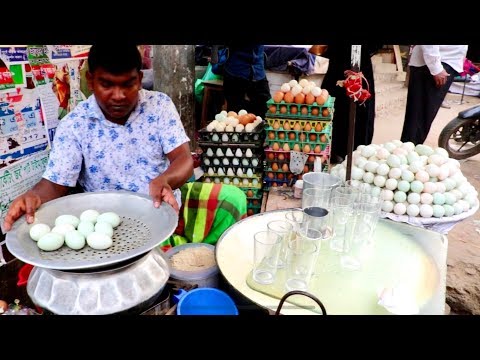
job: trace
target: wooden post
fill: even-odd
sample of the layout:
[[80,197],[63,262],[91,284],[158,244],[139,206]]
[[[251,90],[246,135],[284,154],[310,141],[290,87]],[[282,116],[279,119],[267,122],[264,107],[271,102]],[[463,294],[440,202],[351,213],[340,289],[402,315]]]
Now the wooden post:
[[194,45],[153,45],[154,90],[163,92],[170,96],[176,107],[187,134],[191,140],[190,145],[191,150],[196,150],[195,127],[195,106],[194,93],[195,71],[195,50]]
[[[355,126],[356,108],[356,104],[353,99],[350,98],[349,121],[348,133],[347,154],[346,181],[350,180],[351,176],[352,162],[352,158],[354,142]],[[351,56],[351,70],[357,72],[359,71],[360,67],[361,45],[352,45]]]

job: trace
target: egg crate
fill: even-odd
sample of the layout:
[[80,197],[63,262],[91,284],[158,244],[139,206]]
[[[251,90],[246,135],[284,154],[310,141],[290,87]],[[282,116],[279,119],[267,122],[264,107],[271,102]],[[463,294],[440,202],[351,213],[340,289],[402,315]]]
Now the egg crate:
[[264,130],[265,124],[263,123],[257,126],[252,132],[247,132],[244,130],[241,132],[225,132],[209,131],[205,128],[199,130],[199,143],[216,143],[248,144],[257,145],[261,146],[265,137],[265,132]]
[[[234,176],[227,176],[211,175],[205,174],[203,177],[203,182],[210,183],[224,184],[233,185],[238,187],[242,189],[261,189],[263,185],[261,180],[262,176],[259,176],[251,178]],[[242,180],[248,180],[248,184],[244,184]],[[237,179],[239,183],[235,185],[234,180]],[[254,185],[254,181],[258,182]],[[225,181],[226,178],[229,181]]]
[[[200,144],[200,148],[202,149],[202,157],[215,158],[213,157],[221,158],[226,157],[231,158],[235,157],[243,159],[244,158],[250,159],[255,158],[259,159],[263,158],[264,153],[263,149],[263,145],[254,147],[250,145],[246,147],[241,144],[236,145],[228,144],[215,144],[209,143],[208,145]],[[226,153],[229,147],[233,155],[234,156],[227,156]],[[249,148],[253,156],[250,157],[245,156]],[[210,156],[208,153],[208,149],[212,149],[212,153]],[[238,149],[242,154],[237,154]],[[218,149],[222,150],[219,155]]]
[[272,187],[289,187],[293,186],[293,185],[297,179],[296,178],[289,181],[272,180],[267,178],[265,178],[264,181],[264,191],[270,191],[268,190]]
[[[242,167],[246,167],[254,169],[263,169],[264,156],[257,157],[257,156],[249,158],[250,157],[244,157],[240,158],[234,157],[208,157],[205,153],[202,155],[201,166],[219,166],[236,167],[234,168]],[[234,159],[237,159],[238,165],[233,165]],[[229,164],[224,164],[224,159],[228,160]]]
[[[278,134],[280,132],[288,133],[286,135],[290,132],[304,132],[307,134],[313,133],[318,135],[323,133],[331,135],[333,123],[332,121],[319,121],[297,120],[292,120],[273,118],[267,118],[269,125],[265,127],[265,131],[267,134],[267,139],[269,139],[269,132],[274,131],[277,139],[279,139]],[[305,127],[309,125],[311,126],[310,130],[305,130]],[[288,124],[289,129],[285,129],[286,124]],[[315,130],[318,126],[319,130]],[[298,130],[293,129],[297,127]]]
[[[296,144],[300,148],[295,151],[303,152],[310,154],[317,154],[321,155],[327,148],[327,146],[331,144],[331,140],[328,136],[328,141],[324,143],[322,142],[316,142],[316,143],[308,141],[301,142],[285,140],[286,141],[278,140],[266,140],[267,150],[280,151],[281,148],[284,152],[288,150],[283,150],[285,145],[288,144],[289,151],[294,150]],[[320,152],[313,152],[317,145],[321,146],[320,147]],[[306,145],[310,147],[311,151],[304,152]],[[274,150],[275,144],[278,144],[279,150]]]
[[[303,119],[326,120],[333,120],[335,98],[329,95],[329,97],[323,105],[318,105],[315,101],[312,105],[292,103],[287,103],[283,100],[277,104],[273,99],[268,100],[267,103],[268,109],[265,117],[273,117],[271,116],[286,118]],[[328,109],[330,115],[326,116],[322,115],[322,112],[326,109]],[[318,115],[312,115],[312,109],[318,109],[319,113]],[[302,114],[300,110],[304,107],[308,108],[307,109],[307,114]],[[286,111],[283,113],[281,113],[281,108],[286,105]],[[291,110],[295,106],[297,110],[297,113],[292,113]],[[275,105],[275,112],[271,111]]]
[[[272,162],[267,162],[264,173],[265,172],[284,173],[286,173],[284,174],[291,173],[289,168],[286,172],[283,168],[284,163],[285,164],[289,167],[290,165],[289,161],[280,161],[276,162],[274,161]],[[308,171],[314,171],[314,162],[308,161],[308,159],[304,166],[308,166]],[[324,167],[329,167],[330,163],[329,159],[327,159],[322,162],[322,172]],[[273,170],[273,164],[277,164],[278,168],[277,170]]]
[[258,188],[242,188],[242,191],[245,193],[247,200],[261,200],[263,196],[263,190]]
[[328,132],[321,132],[319,133],[315,132],[311,132],[287,130],[272,130],[268,130],[268,132],[266,139],[267,142],[284,141],[308,142],[315,143],[319,142],[322,143],[327,143],[331,137],[330,128]]
[[[202,170],[207,174],[209,169],[213,169],[215,177],[216,176],[229,176],[227,175],[228,168],[232,168],[233,172],[234,170],[235,175],[230,177],[249,178],[257,178],[257,177],[262,175],[264,170],[263,166],[259,168],[239,167],[235,168],[235,169],[231,166],[226,166],[220,165],[222,166],[202,166]],[[248,171],[248,169],[252,170],[252,171],[254,175],[250,177],[246,175]],[[243,174],[242,176],[238,176],[237,173],[238,169],[242,169],[241,170]],[[223,169],[222,170],[226,175],[222,175],[218,174],[219,169]]]

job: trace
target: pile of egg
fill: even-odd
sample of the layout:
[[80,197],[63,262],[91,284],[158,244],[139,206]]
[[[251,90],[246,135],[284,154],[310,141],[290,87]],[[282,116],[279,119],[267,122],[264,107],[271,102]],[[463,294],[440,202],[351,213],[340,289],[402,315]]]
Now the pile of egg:
[[[242,109],[237,113],[233,111],[225,112],[227,111],[221,111],[220,113],[215,115],[215,120],[212,121],[207,125],[206,130],[210,132],[216,131],[217,132],[236,132],[240,133],[244,131],[247,132],[252,132],[257,126],[263,122],[262,118],[251,113],[247,113],[247,111]],[[219,141],[219,138],[215,139],[212,137],[212,141]],[[228,139],[224,141],[228,141]],[[212,135],[215,136],[216,134]]]
[[[388,213],[392,212],[398,215],[419,216],[426,218],[434,217],[439,218],[461,214],[476,206],[478,202],[478,193],[461,172],[460,164],[457,160],[449,158],[447,151],[442,148],[432,148],[424,144],[415,145],[410,142],[404,143],[398,140],[379,145],[361,145],[353,152],[351,176],[352,182],[365,183],[369,185],[372,194],[381,196],[383,200],[382,210]],[[346,180],[346,160],[342,163],[337,165],[331,170],[331,174]]]
[[76,250],[82,249],[86,243],[92,248],[98,250],[103,250],[108,248],[113,245],[112,237],[115,229],[121,222],[121,218],[116,213],[112,212],[99,213],[97,210],[90,209],[83,211],[79,218],[73,215],[67,214],[58,216],[55,220],[55,226],[51,229],[49,225],[42,223],[37,223],[31,226],[29,230],[29,234],[32,240],[36,241],[39,248],[45,251],[52,251],[57,250],[62,247],[64,243],[70,248]]
[[[290,82],[282,84],[279,91],[275,92],[273,99],[275,103],[281,103],[282,100],[286,103],[294,103],[311,105],[315,103],[320,106],[325,104],[328,99],[329,95],[328,91],[317,86],[314,82],[303,79],[298,82],[295,80],[291,80]],[[328,112],[327,114],[323,116],[328,116]]]

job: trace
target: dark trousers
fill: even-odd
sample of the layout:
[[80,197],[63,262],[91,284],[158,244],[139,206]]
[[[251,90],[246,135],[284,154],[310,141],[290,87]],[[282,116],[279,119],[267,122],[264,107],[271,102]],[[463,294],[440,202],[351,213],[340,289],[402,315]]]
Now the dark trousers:
[[[247,80],[242,78],[234,77],[226,73],[225,72],[223,80],[224,95],[227,103],[227,107],[228,111],[233,111],[237,112],[244,109],[248,112],[264,118],[267,108],[266,102],[271,98],[269,84],[267,78],[257,81]],[[249,97],[247,100],[245,96]]]
[[427,66],[417,67],[410,66],[410,75],[408,89],[405,118],[401,138],[401,142],[412,142],[415,144],[422,144],[427,137],[433,122],[454,78],[458,74],[452,67],[445,63],[442,63],[443,67],[450,75],[447,79],[446,83],[440,88],[436,87],[435,82]]

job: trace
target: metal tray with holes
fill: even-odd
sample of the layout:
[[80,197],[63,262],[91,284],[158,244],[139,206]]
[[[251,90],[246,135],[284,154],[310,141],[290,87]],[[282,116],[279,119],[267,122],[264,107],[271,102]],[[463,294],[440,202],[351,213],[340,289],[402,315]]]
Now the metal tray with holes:
[[10,253],[22,261],[39,267],[62,270],[95,269],[109,266],[148,252],[173,234],[178,222],[178,216],[172,207],[163,201],[159,208],[155,208],[151,198],[145,195],[124,191],[116,191],[114,192],[95,192],[76,194],[63,197],[45,203],[38,209],[35,215],[35,223],[44,223],[53,228],[56,217],[63,214],[70,214],[79,217],[84,210],[93,209],[102,212],[112,211],[118,214],[123,222],[114,230],[113,238],[113,245],[105,250],[96,250],[86,245],[82,250],[74,250],[64,245],[59,250],[47,252],[39,249],[36,242],[29,237],[29,230],[31,225],[27,224],[24,216],[17,220],[12,229],[6,236],[6,244]]

